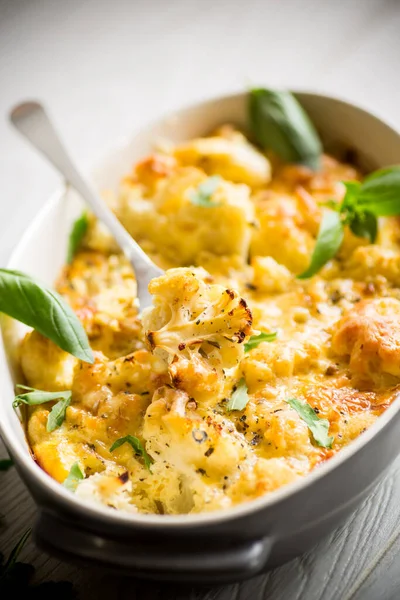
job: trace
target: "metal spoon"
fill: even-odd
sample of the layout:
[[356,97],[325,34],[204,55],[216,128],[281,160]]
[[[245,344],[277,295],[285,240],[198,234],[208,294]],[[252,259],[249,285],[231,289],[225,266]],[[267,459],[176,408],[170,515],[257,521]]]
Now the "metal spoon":
[[153,263],[131,236],[104,202],[79,172],[70,158],[56,131],[44,109],[39,103],[31,101],[22,103],[13,108],[10,114],[10,121],[23,136],[30,141],[33,146],[42,153],[75,189],[89,206],[98,219],[106,226],[132,265],[137,281],[137,292],[140,311],[151,305],[151,296],[148,291],[148,283],[152,278],[162,275],[163,271]]

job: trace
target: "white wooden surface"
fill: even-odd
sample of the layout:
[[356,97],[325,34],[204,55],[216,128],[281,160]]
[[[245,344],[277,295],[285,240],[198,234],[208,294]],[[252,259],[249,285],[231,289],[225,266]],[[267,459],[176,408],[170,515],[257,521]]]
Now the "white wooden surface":
[[[58,183],[58,177],[11,132],[5,117],[10,105],[26,97],[45,99],[80,164],[89,165],[120,138],[151,118],[189,101],[242,88],[250,83],[326,91],[360,103],[400,127],[399,95],[400,3],[396,0],[84,0],[0,0],[0,261],[3,265],[20,235]],[[67,579],[73,582],[81,600],[95,598],[167,600],[192,598],[198,600],[303,600],[390,600],[400,597],[400,459],[380,486],[346,524],[308,554],[271,573],[240,585],[208,590],[142,584],[63,564],[40,553],[30,542],[21,557],[37,566],[37,581]],[[0,550],[7,553],[35,517],[35,507],[14,469],[0,476],[0,512],[7,516],[0,528]]]

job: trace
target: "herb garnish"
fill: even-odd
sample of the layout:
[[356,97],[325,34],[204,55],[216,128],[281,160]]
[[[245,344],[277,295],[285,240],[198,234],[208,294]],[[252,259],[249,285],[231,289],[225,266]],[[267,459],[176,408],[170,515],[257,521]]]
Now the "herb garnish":
[[249,400],[248,390],[244,377],[238,383],[231,397],[226,406],[227,411],[239,410],[243,410],[246,406]]
[[214,207],[219,206],[219,203],[213,202],[212,197],[219,185],[221,181],[221,177],[217,175],[209,177],[204,181],[198,185],[197,189],[190,194],[190,199],[191,203],[198,206],[207,207]]
[[62,424],[65,418],[66,410],[69,405],[71,400],[72,392],[68,391],[49,392],[35,389],[24,385],[19,384],[15,387],[28,390],[28,392],[15,396],[13,403],[13,407],[16,408],[22,404],[25,404],[31,406],[38,405],[55,400],[60,400],[52,408],[49,414],[47,422],[47,431],[51,432]]
[[110,453],[121,446],[125,443],[130,444],[136,454],[142,456],[146,467],[149,471],[152,463],[152,459],[146,451],[143,445],[137,437],[130,435],[117,439],[110,448]]
[[298,414],[308,426],[317,445],[326,448],[331,448],[335,438],[328,436],[328,433],[330,424],[328,420],[319,418],[314,410],[306,401],[302,401],[295,398],[287,399],[286,401]]
[[86,362],[93,363],[93,354],[85,330],[72,309],[58,293],[44,286],[22,272],[4,269],[0,269],[0,311],[33,328],[52,341],[63,350]]
[[70,265],[74,257],[81,244],[82,240],[86,233],[89,225],[89,220],[88,215],[86,211],[84,211],[81,216],[74,221],[69,237],[68,244],[67,257],[67,261]]
[[0,471],[6,471],[10,469],[12,467],[14,463],[12,459],[1,459],[0,462]]
[[7,577],[14,566],[19,555],[31,533],[31,529],[28,529],[22,536],[12,550],[7,561],[4,566],[1,567],[0,572],[0,582]]
[[306,113],[298,101],[290,92],[269,90],[260,88],[252,90],[249,97],[249,117],[251,130],[256,141],[263,149],[274,151],[284,162],[304,164],[315,171],[319,168],[322,145],[314,126]]
[[84,479],[84,474],[81,470],[78,462],[75,462],[71,467],[70,471],[66,479],[64,480],[63,485],[64,487],[73,492],[75,492],[78,485],[79,485],[80,481]]
[[376,240],[378,228],[377,217],[382,216],[400,216],[400,166],[395,166],[376,171],[366,177],[363,183],[355,181],[343,182],[346,188],[346,192],[343,201],[335,206],[333,211],[326,211],[323,216],[310,264],[306,271],[297,276],[301,279],[309,278],[319,271],[329,260],[335,256],[341,245],[343,239],[345,226],[348,225],[355,236],[367,238],[371,244]]
[[257,347],[260,343],[265,342],[271,342],[275,340],[277,336],[277,332],[265,333],[267,332],[262,332],[258,335],[251,336],[247,343],[244,344],[244,348],[245,352],[247,352],[252,349]]

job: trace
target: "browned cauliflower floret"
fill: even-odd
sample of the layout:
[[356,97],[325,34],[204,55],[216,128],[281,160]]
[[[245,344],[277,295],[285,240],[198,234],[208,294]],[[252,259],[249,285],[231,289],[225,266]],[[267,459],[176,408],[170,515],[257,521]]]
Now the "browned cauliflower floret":
[[229,138],[217,137],[198,138],[177,146],[174,153],[176,158],[184,165],[195,165],[201,167],[207,174],[217,174],[233,182],[246,184],[253,188],[268,184],[271,178],[271,169],[270,164],[266,157],[257,150],[241,135]]
[[378,385],[389,376],[397,381],[400,376],[400,302],[392,298],[381,298],[377,299],[367,300],[358,303],[343,316],[336,326],[332,338],[332,349],[335,354],[351,358],[349,365],[354,384],[360,387]]
[[234,291],[219,285],[206,284],[207,273],[202,269],[178,268],[169,270],[166,274],[150,282],[149,290],[154,296],[154,307],[147,310],[142,317],[148,340],[152,348],[161,348],[172,354],[178,354],[186,349],[197,349],[203,344],[208,344],[207,350],[217,349],[226,367],[234,366],[242,353],[239,345],[251,333],[252,315],[245,301]]

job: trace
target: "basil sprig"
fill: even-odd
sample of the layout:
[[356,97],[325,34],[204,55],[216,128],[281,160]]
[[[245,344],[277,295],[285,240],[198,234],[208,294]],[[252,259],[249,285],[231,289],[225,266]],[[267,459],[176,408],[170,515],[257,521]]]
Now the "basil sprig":
[[31,406],[43,404],[50,401],[59,400],[52,408],[49,414],[46,428],[48,432],[50,432],[61,426],[65,419],[67,407],[70,405],[72,393],[71,391],[48,392],[18,384],[16,387],[27,390],[27,392],[16,396],[13,402],[13,407],[16,408],[22,404],[25,404]]
[[346,192],[343,201],[335,207],[335,211],[328,211],[324,212],[310,264],[306,271],[297,276],[301,279],[309,278],[319,271],[327,262],[335,256],[340,247],[343,240],[345,226],[348,225],[356,236],[368,239],[370,243],[375,243],[378,231],[378,225],[377,218],[381,216],[400,216],[400,166],[395,166],[376,171],[365,178],[362,183],[356,181],[344,182]]
[[249,400],[248,390],[244,377],[238,383],[231,397],[226,406],[227,411],[239,410],[243,410],[246,406]]
[[130,444],[136,454],[142,457],[144,461],[146,467],[149,471],[151,465],[153,461],[149,454],[146,451],[143,445],[139,439],[132,435],[128,435],[118,439],[114,442],[110,448],[110,453],[121,446],[125,443]]
[[75,462],[71,467],[70,471],[67,477],[63,482],[63,486],[72,492],[75,492],[78,485],[84,478],[84,474],[81,469],[78,462]]
[[309,117],[300,104],[290,92],[284,91],[277,91],[260,88],[251,91],[249,98],[249,120],[252,133],[257,143],[265,150],[272,150],[285,162],[302,164],[314,170],[318,169],[320,165],[320,157],[322,153],[322,145],[317,132]]
[[306,402],[295,398],[287,399],[286,401],[298,414],[306,424],[311,432],[314,440],[319,447],[331,448],[334,438],[329,436],[328,433],[330,424],[328,420],[319,418],[313,408]]
[[67,262],[70,264],[79,248],[86,233],[89,225],[89,220],[87,212],[83,212],[81,216],[74,221],[69,237],[68,243],[67,258]]
[[4,269],[0,269],[0,311],[33,328],[52,341],[63,350],[88,363],[93,363],[93,354],[84,328],[71,308],[58,293],[44,286],[22,272]]
[[213,202],[212,197],[219,185],[221,181],[221,177],[217,175],[209,177],[198,186],[190,195],[190,199],[191,203],[195,205],[209,208],[219,206],[219,203]]
[[268,333],[262,332],[258,335],[251,336],[247,343],[244,344],[244,348],[245,352],[247,352],[252,349],[258,347],[259,344],[263,342],[271,342],[275,340],[277,336],[277,332],[272,332]]

